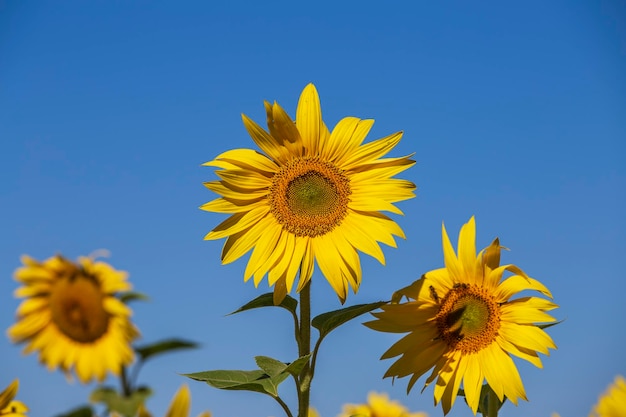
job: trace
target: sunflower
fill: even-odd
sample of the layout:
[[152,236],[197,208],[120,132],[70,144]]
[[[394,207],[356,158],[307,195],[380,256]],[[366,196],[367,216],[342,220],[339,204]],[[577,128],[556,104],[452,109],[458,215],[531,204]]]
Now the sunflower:
[[[475,415],[478,407],[481,388],[484,378],[502,402],[504,395],[516,405],[518,398],[527,400],[521,378],[510,355],[524,359],[541,368],[542,364],[537,352],[549,355],[548,348],[557,349],[552,340],[538,324],[556,322],[547,312],[559,306],[543,298],[529,296],[510,299],[521,291],[532,290],[553,298],[547,288],[514,265],[499,265],[501,247],[497,239],[477,255],[475,247],[475,222],[473,217],[460,230],[457,257],[443,226],[442,233],[445,267],[428,272],[421,279],[395,293],[391,304],[382,307],[383,311],[372,314],[378,319],[365,324],[370,328],[385,332],[408,333],[383,354],[383,359],[401,356],[386,372],[385,377],[402,377],[412,374],[408,386],[408,392],[420,377],[434,367],[424,387],[437,379],[434,390],[435,404],[441,401],[445,415],[451,409],[462,382],[466,401]],[[512,276],[502,279],[505,271],[512,272]]]
[[[176,393],[171,402],[165,417],[188,417],[191,403],[191,396],[190,391],[187,385],[183,384]],[[139,410],[137,417],[153,417],[142,405]],[[207,411],[201,413],[198,417],[211,417],[211,413]],[[110,417],[119,417],[118,413],[112,413]]]
[[404,237],[404,233],[396,223],[381,211],[403,214],[393,203],[414,197],[415,185],[409,181],[391,178],[414,164],[410,157],[383,158],[401,139],[402,131],[363,145],[364,140],[374,121],[350,117],[342,119],[330,133],[322,119],[319,97],[312,83],[303,90],[298,103],[295,123],[277,103],[265,102],[268,132],[243,114],[243,122],[249,134],[264,153],[245,148],[227,151],[204,165],[220,168],[216,173],[221,180],[204,183],[206,187],[222,196],[200,207],[204,210],[232,215],[206,235],[205,239],[227,238],[222,251],[222,264],[230,263],[252,250],[244,275],[245,282],[253,277],[256,287],[267,273],[269,286],[274,285],[274,301],[278,304],[291,290],[299,270],[298,292],[308,283],[313,273],[314,260],[343,303],[349,287],[356,293],[361,281],[360,251],[372,256],[384,265],[384,256],[378,242],[396,247],[394,236]]
[[19,385],[19,381],[16,379],[4,390],[0,394],[0,417],[28,417],[24,413],[28,412],[28,408],[20,401],[13,399],[17,393]]
[[72,367],[81,382],[86,383],[94,379],[103,381],[108,370],[117,376],[122,366],[133,362],[134,355],[131,343],[139,334],[130,320],[131,310],[116,297],[116,293],[131,290],[131,285],[126,281],[127,273],[116,270],[106,263],[82,256],[76,264],[59,255],[40,262],[25,255],[22,259],[24,266],[16,270],[15,279],[23,285],[15,291],[16,297],[24,299],[17,310],[17,321],[8,331],[9,337],[16,343],[26,343],[24,354],[39,350],[39,360],[47,365],[49,371],[60,367],[69,377]]
[[348,404],[344,405],[342,414],[337,417],[349,417],[353,416],[364,417],[427,417],[427,414],[422,412],[411,412],[397,401],[390,400],[388,394],[372,392],[368,394],[368,404]]
[[600,398],[594,408],[589,417],[626,417],[626,379],[619,374],[614,381]]

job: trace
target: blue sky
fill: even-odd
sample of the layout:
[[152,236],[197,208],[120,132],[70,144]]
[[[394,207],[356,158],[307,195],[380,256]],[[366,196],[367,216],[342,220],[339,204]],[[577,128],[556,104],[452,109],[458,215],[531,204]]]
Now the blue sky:
[[[363,255],[364,280],[358,295],[349,295],[346,305],[376,301],[443,264],[440,232],[442,220],[452,236],[472,215],[476,215],[478,246],[483,248],[497,235],[510,250],[502,261],[518,265],[550,287],[560,308],[554,314],[565,322],[549,330],[558,346],[540,370],[517,360],[530,402],[503,406],[502,416],[548,416],[556,410],[564,417],[585,415],[616,374],[626,375],[624,320],[626,201],[626,9],[622,1],[533,1],[516,4],[451,2],[315,2],[242,2],[0,1],[0,231],[0,329],[11,326],[17,304],[12,276],[23,253],[42,259],[60,252],[73,259],[104,247],[112,252],[109,263],[128,272],[136,289],[151,295],[151,302],[134,305],[135,317],[145,343],[172,336],[195,340],[203,347],[147,362],[140,379],[157,389],[149,407],[162,416],[174,392],[185,379],[177,374],[218,368],[253,369],[255,354],[291,361],[296,355],[289,318],[282,310],[225,315],[268,289],[265,280],[258,289],[242,280],[246,260],[220,266],[221,241],[203,241],[203,236],[225,217],[198,210],[198,206],[216,197],[201,184],[216,177],[210,169],[199,166],[227,149],[255,147],[241,123],[240,113],[264,123],[263,100],[277,100],[292,116],[302,87],[313,81],[319,91],[324,119],[330,127],[344,116],[376,119],[369,140],[403,129],[404,139],[391,154],[399,156],[415,152],[416,165],[401,176],[417,183],[417,198],[399,204],[406,216],[395,216],[408,238],[385,250],[386,267]],[[378,359],[398,336],[373,332],[360,324],[358,320],[330,335],[322,347],[311,400],[324,417],[337,416],[343,403],[364,401],[370,390],[385,391],[412,409],[442,415],[432,404],[432,389],[405,396],[406,380],[381,380],[391,362]],[[0,343],[1,387],[20,377],[20,398],[29,404],[32,416],[51,416],[83,402],[92,387],[68,386],[60,373],[50,373],[6,339]],[[282,415],[274,401],[260,394],[219,391],[191,380],[194,415],[207,408],[217,417]],[[319,272],[313,278],[314,314],[341,307]],[[461,401],[452,409],[451,416],[472,415]],[[285,385],[286,400],[293,402],[293,390]]]

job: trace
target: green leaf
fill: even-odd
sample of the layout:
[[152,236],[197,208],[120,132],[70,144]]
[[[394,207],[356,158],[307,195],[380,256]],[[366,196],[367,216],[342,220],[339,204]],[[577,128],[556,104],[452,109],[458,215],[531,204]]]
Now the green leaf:
[[151,357],[156,355],[166,353],[175,350],[195,348],[198,347],[198,344],[194,342],[177,339],[166,339],[154,343],[134,348],[137,353],[141,358],[144,361]]
[[555,325],[557,325],[562,323],[566,320],[564,319],[559,321],[551,323],[542,324],[536,325],[541,329],[546,329]]
[[134,292],[131,291],[127,292],[121,293],[119,297],[122,302],[126,304],[132,301],[148,301],[149,297],[145,294],[138,292]]
[[91,417],[95,415],[95,414],[92,407],[88,406],[83,406],[71,410],[66,413],[56,415],[55,417]]
[[254,358],[258,366],[269,376],[273,378],[280,376],[287,376],[290,374],[294,376],[298,376],[310,358],[311,354],[308,354],[297,359],[291,363],[284,363],[278,360],[264,356],[258,356]]
[[[273,293],[270,292],[262,295],[249,302],[243,306],[227,315],[231,315],[252,309],[263,307],[275,306],[273,302]],[[296,314],[297,300],[288,295],[286,295],[283,301],[276,307],[281,307],[288,310],[293,314]]]
[[286,370],[288,365],[282,362],[267,356],[256,356],[255,361],[261,370],[271,377],[278,376]]
[[272,378],[262,370],[243,371],[238,370],[214,370],[182,375],[198,381],[202,381],[215,388],[227,390],[244,390],[257,392],[266,394],[278,398],[277,387],[288,375],[285,373]]
[[318,315],[311,322],[312,326],[319,330],[320,334],[320,340],[334,329],[347,322],[363,314],[367,313],[376,309],[388,303],[385,301],[382,301],[373,303],[356,305]]
[[152,392],[148,387],[140,387],[129,396],[120,395],[115,389],[108,387],[98,387],[90,394],[90,401],[93,403],[100,403],[105,404],[109,412],[115,411],[126,417],[134,417],[136,414],[141,404],[145,403],[146,399],[151,396]]
[[308,354],[306,355],[301,357],[296,360],[288,365],[285,371],[294,376],[298,376],[301,372],[304,367],[308,362],[311,355],[312,354]]
[[[492,389],[488,384],[484,384],[481,389],[478,410],[483,416],[488,416],[489,404],[490,399],[495,400],[495,409],[499,411],[502,406],[507,399],[505,396],[502,403]],[[493,395],[488,395],[491,393]],[[467,398],[466,401],[467,404]]]

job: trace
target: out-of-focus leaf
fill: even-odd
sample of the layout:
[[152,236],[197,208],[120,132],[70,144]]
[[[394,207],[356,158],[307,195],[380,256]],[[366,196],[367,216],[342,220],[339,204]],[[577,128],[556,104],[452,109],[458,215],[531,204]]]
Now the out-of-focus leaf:
[[132,301],[147,301],[150,299],[149,298],[146,294],[138,292],[128,291],[130,292],[127,292],[121,293],[119,297],[122,302],[126,304]]
[[274,305],[273,300],[273,293],[270,292],[262,295],[254,299],[238,309],[228,314],[231,315],[252,309],[263,307],[281,307],[288,310],[293,314],[296,314],[297,302],[293,297],[287,295],[279,305]]
[[557,325],[563,323],[565,320],[566,319],[551,323],[540,324],[536,326],[542,329],[546,329],[555,325]]
[[347,322],[365,313],[367,313],[376,309],[388,303],[385,301],[381,301],[373,303],[356,305],[318,315],[311,322],[312,326],[319,330],[320,334],[320,339],[324,338],[329,333],[334,329]]
[[152,395],[152,391],[146,387],[141,387],[135,391],[128,397],[119,394],[115,389],[108,387],[98,387],[90,394],[90,401],[93,403],[100,403],[105,405],[109,412],[114,411],[126,417],[134,417],[141,404],[145,403],[146,399]]
[[141,358],[144,361],[153,356],[169,352],[175,350],[197,348],[198,344],[194,342],[177,339],[168,339],[160,341],[151,344],[140,346],[134,348],[137,353]]
[[55,417],[91,417],[95,416],[93,408],[87,405],[83,406],[73,409],[66,413],[56,415]]

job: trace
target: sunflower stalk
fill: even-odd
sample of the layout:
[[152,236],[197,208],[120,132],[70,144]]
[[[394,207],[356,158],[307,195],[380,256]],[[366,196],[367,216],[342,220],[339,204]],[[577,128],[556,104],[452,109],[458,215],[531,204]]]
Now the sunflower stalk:
[[[305,286],[300,293],[300,323],[298,331],[298,341],[299,357],[303,357],[310,354],[311,334],[311,294],[310,290],[311,282],[309,281]],[[313,373],[313,369],[311,365],[311,361],[309,358],[301,371],[298,380],[298,417],[307,417],[310,400],[310,390]]]
[[122,390],[122,395],[125,397],[130,397],[132,393],[132,388],[127,376],[127,371],[126,367],[122,365],[121,367],[120,376],[120,382]]
[[492,389],[489,389],[488,397],[487,398],[488,403],[487,416],[485,417],[497,417],[499,408],[499,401],[495,393]]

